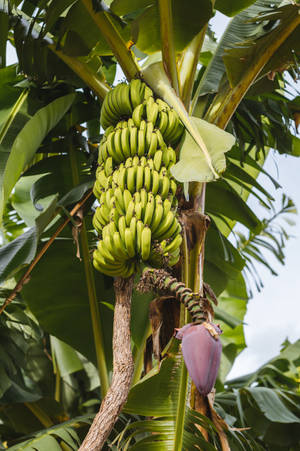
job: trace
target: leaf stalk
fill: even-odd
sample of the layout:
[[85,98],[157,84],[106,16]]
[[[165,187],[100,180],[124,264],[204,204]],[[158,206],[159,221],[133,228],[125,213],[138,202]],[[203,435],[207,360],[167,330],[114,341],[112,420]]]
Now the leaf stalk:
[[90,69],[88,65],[83,63],[77,58],[68,56],[60,50],[58,50],[54,44],[51,44],[47,47],[54,53],[66,64],[88,85],[99,98],[104,99],[106,95],[111,89],[108,85],[99,79],[95,73]]
[[162,51],[163,61],[166,72],[170,79],[173,87],[178,96],[179,91],[178,76],[176,62],[176,53],[174,44],[173,29],[172,2],[171,0],[159,0],[158,2],[160,18],[160,31],[162,47]]
[[[84,217],[82,223],[80,237],[81,235],[81,247],[85,274],[87,287],[90,310],[95,348],[99,375],[101,387],[101,394],[103,398],[106,394],[109,387],[108,373],[105,354],[104,351],[104,345],[103,330],[99,311],[94,273],[91,261],[87,232]],[[69,152],[73,182],[74,186],[79,185],[79,176],[76,156],[74,146],[73,148],[72,142],[69,146]]]
[[109,13],[102,11],[96,12],[93,7],[92,0],[82,0],[82,2],[91,16],[97,26],[111,48],[123,71],[128,80],[130,80],[139,76],[140,70],[138,66],[133,57],[132,52],[128,49],[126,44],[116,27],[114,25],[110,17]]

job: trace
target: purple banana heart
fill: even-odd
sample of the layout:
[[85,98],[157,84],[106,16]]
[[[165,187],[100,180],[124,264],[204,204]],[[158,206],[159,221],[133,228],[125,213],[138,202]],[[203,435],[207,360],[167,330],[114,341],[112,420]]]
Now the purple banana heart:
[[195,325],[191,323],[184,326],[180,329],[175,329],[175,338],[182,340],[182,351],[184,360],[189,373],[199,392],[203,395],[207,395],[212,389],[215,383],[220,363],[222,345],[219,336],[222,332],[220,328],[216,325],[211,323],[206,322],[199,325]]

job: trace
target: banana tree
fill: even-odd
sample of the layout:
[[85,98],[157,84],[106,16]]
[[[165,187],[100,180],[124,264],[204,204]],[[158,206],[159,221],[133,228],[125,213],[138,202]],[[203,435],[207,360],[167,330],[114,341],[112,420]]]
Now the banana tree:
[[[271,148],[295,156],[299,155],[299,140],[291,130],[292,120],[299,111],[299,102],[288,95],[287,74],[294,75],[299,49],[299,7],[292,2],[266,1],[221,2],[205,0],[184,5],[178,1],[131,1],[54,0],[46,2],[1,1],[1,40],[15,45],[19,66],[6,66],[6,44],[1,47],[1,90],[2,106],[0,120],[1,172],[1,211],[4,245],[0,250],[1,280],[7,289],[1,310],[3,316],[20,299],[36,318],[42,330],[52,337],[46,348],[52,349],[52,363],[55,374],[55,401],[64,404],[70,416],[70,404],[62,399],[62,375],[86,370],[82,355],[97,366],[100,382],[102,405],[80,449],[101,449],[105,444],[120,449],[231,449],[261,449],[254,436],[228,428],[221,401],[214,410],[212,397],[191,382],[173,329],[194,321],[210,325],[214,316],[221,323],[223,348],[217,391],[224,391],[224,382],[236,356],[245,347],[242,325],[248,295],[242,272],[245,266],[252,273],[253,262],[267,264],[259,247],[269,248],[280,260],[284,258],[278,238],[267,229],[270,220],[260,220],[245,202],[251,192],[269,210],[274,199],[256,179]],[[18,398],[47,429],[25,443],[29,449],[49,447],[78,449],[80,441],[73,428],[90,422],[90,416],[73,418],[60,430],[58,415],[45,416],[45,406],[29,392]],[[233,17],[218,43],[209,27],[215,9]],[[236,222],[244,225],[250,234],[235,247],[228,238]],[[7,369],[3,394],[16,384],[13,373]],[[115,87],[116,70],[121,69],[127,80]],[[282,212],[291,212],[294,206],[289,201]],[[292,424],[297,417],[294,413],[286,417]],[[27,383],[19,378],[20,391]],[[280,239],[285,240],[284,230],[280,230]],[[123,413],[112,431],[122,408]]]

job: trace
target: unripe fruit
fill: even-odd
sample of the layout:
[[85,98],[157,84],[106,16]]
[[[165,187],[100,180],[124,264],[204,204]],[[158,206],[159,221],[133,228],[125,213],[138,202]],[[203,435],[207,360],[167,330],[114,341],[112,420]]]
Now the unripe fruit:
[[219,327],[211,323],[206,322],[201,324],[195,325],[191,323],[184,326],[180,329],[176,329],[175,338],[182,340],[182,352],[184,360],[190,376],[200,393],[205,396],[212,390],[216,380],[221,358],[222,345],[219,336],[222,332]]

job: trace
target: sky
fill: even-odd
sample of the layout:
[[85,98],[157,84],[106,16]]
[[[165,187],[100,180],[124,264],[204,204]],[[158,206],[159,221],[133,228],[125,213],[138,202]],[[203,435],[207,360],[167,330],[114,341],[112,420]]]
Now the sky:
[[[287,230],[294,236],[288,241],[285,251],[286,263],[283,267],[270,257],[268,261],[274,265],[274,269],[279,273],[278,277],[273,277],[266,268],[260,267],[259,272],[265,288],[259,293],[254,291],[252,299],[249,300],[247,313],[245,317],[245,335],[247,347],[236,360],[235,364],[227,378],[233,378],[254,371],[261,365],[279,353],[281,344],[287,338],[292,342],[300,338],[300,326],[299,322],[300,314],[300,264],[300,239],[299,216],[295,215],[296,225]],[[267,159],[265,168],[281,185],[284,190],[275,190],[265,175],[257,180],[276,198],[279,204],[283,192],[292,198],[300,213],[300,158],[282,156],[273,152]],[[218,37],[222,34],[229,19],[218,12],[212,21],[212,28]],[[16,62],[15,50],[9,45],[7,60],[8,65]],[[249,204],[259,216],[259,207],[253,199],[249,198]]]

